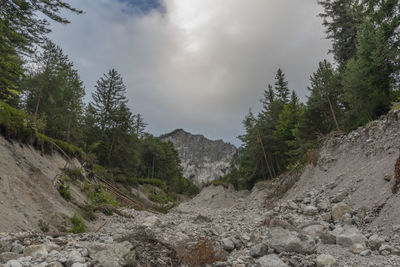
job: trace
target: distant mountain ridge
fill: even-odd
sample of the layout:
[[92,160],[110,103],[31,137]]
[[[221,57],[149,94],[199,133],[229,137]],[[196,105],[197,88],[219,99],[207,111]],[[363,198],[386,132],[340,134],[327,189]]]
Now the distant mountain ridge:
[[225,174],[229,171],[231,161],[237,150],[235,146],[222,140],[212,140],[208,139],[202,135],[196,134],[192,134],[181,129],[177,129],[167,134],[161,135],[160,139],[164,141],[171,141],[178,152],[181,160],[184,176],[193,180],[197,185],[214,180]]

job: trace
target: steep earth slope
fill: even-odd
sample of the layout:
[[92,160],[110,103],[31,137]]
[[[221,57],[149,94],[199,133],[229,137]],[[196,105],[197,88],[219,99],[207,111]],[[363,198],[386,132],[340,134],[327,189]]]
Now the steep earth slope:
[[237,149],[232,144],[226,143],[220,140],[213,141],[206,138],[202,135],[193,135],[181,129],[178,129],[168,134],[163,135],[159,138],[164,141],[170,141],[173,143],[179,154],[185,177],[191,178],[197,185],[216,179],[223,175],[229,171],[231,161]]
[[320,158],[316,167],[308,166],[297,184],[287,194],[287,199],[293,199],[306,193],[321,192],[329,203],[345,202],[351,206],[353,210],[364,211],[368,216],[364,218],[353,217],[357,220],[362,220],[367,223],[367,229],[379,228],[387,235],[392,234],[392,226],[400,224],[400,195],[391,193],[395,183],[394,172],[394,166],[400,154],[400,110],[391,112],[379,120],[369,123],[366,127],[360,128],[346,135],[332,136],[328,138],[320,152]]
[[[41,153],[37,150],[30,146],[6,140],[0,135],[0,227],[0,231],[6,231],[6,232],[38,229],[38,221],[42,219],[54,226],[58,224],[67,217],[72,217],[77,207],[62,198],[57,190],[56,181],[57,177],[62,173],[61,169],[73,165],[79,168],[80,164],[75,159],[73,163],[67,162],[60,154],[56,152],[51,155]],[[70,190],[73,195],[74,199],[84,202],[86,198],[76,187],[71,186]]]

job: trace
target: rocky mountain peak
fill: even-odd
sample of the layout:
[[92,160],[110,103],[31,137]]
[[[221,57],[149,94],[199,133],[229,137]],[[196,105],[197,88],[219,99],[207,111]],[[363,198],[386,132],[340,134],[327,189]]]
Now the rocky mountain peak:
[[222,140],[210,140],[202,135],[192,134],[181,129],[177,129],[169,133],[161,136],[160,139],[164,141],[170,141],[173,143],[179,154],[185,177],[191,178],[197,185],[201,185],[203,183],[214,180],[228,172],[231,161],[237,150],[235,146]]

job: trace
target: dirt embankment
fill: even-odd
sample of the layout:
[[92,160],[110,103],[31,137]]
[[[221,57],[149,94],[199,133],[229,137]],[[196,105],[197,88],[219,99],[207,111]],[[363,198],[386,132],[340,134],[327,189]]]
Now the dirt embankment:
[[[55,185],[55,181],[62,173],[61,169],[67,167],[71,167],[71,163],[68,163],[60,154],[56,152],[51,155],[44,154],[30,146],[14,142],[9,141],[0,136],[0,232],[13,232],[39,229],[38,223],[41,219],[51,225],[57,225],[67,218],[72,217],[76,211],[76,207],[62,198]],[[74,199],[84,201],[86,198],[77,187],[71,186],[70,191]],[[74,166],[80,166],[79,162],[73,161]]]
[[360,128],[346,135],[331,136],[326,141],[320,152],[320,157],[316,168],[311,165],[307,166],[299,181],[286,195],[286,199],[295,199],[314,189],[323,189],[325,196],[333,201],[343,201],[349,204],[354,210],[361,209],[368,211],[375,210],[375,214],[368,219],[372,222],[367,226],[371,228],[382,227],[385,234],[391,234],[392,226],[400,224],[400,211],[399,207],[400,195],[391,193],[395,183],[394,172],[395,164],[400,154],[400,110],[390,112],[379,120],[369,123],[366,127]]

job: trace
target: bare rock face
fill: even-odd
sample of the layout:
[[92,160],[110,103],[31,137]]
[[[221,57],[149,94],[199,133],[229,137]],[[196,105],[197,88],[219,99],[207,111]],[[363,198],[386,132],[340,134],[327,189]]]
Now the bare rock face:
[[180,157],[184,176],[193,180],[197,185],[214,180],[229,172],[231,161],[237,150],[235,146],[231,144],[223,142],[222,140],[213,141],[206,138],[202,135],[194,135],[181,129],[178,129],[170,133],[160,136],[160,139],[164,141],[171,141],[178,152]]

